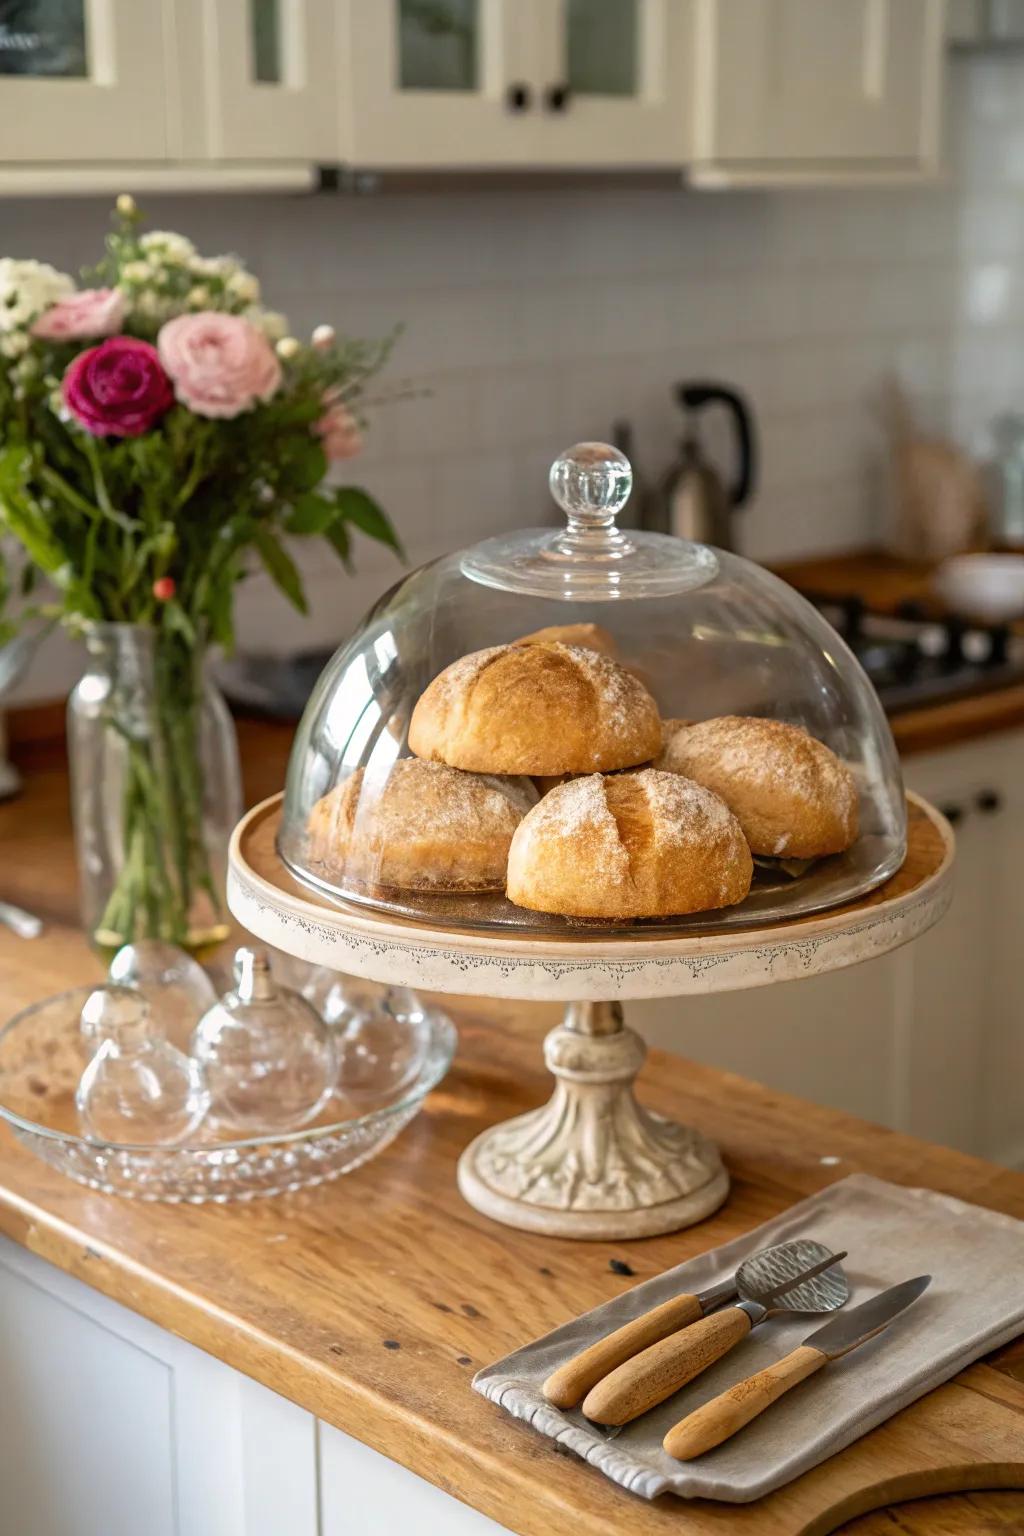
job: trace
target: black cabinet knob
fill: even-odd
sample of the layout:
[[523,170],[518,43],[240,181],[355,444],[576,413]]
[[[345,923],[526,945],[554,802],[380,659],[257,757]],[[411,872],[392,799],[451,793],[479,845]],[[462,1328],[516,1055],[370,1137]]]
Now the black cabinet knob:
[[951,825],[955,825],[962,821],[965,813],[962,806],[954,804],[947,804],[940,808],[942,813]]
[[510,85],[507,92],[507,105],[509,110],[513,112],[522,112],[528,110],[532,103],[532,91],[527,84],[518,82]]
[[568,109],[571,99],[571,90],[568,83],[561,82],[551,85],[548,89],[546,95],[546,105],[548,110],[554,112],[563,112]]
[[980,812],[987,814],[992,814],[1000,810],[1002,806],[1002,797],[996,790],[982,790],[975,796],[975,805]]

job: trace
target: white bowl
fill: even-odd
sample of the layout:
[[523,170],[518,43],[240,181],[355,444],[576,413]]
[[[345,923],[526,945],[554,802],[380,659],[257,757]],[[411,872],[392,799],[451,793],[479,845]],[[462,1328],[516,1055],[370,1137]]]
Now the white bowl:
[[952,608],[971,617],[991,622],[1001,622],[1024,616],[1024,555],[1006,553],[1002,554],[966,554],[949,559],[940,566],[934,577],[934,588]]

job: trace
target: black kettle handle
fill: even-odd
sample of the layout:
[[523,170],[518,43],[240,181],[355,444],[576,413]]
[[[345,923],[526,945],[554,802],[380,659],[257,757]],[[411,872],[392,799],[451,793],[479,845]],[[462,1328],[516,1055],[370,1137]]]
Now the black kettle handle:
[[729,496],[732,507],[740,507],[748,500],[754,488],[756,468],[755,436],[751,414],[744,400],[736,391],[721,385],[709,383],[692,383],[677,386],[677,393],[680,403],[688,410],[699,409],[711,403],[721,403],[731,411],[736,436],[739,464],[737,477]]

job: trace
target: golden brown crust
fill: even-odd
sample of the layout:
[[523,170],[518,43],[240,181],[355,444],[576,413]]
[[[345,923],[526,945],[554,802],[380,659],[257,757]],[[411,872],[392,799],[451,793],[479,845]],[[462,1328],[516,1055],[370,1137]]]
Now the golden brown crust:
[[671,916],[728,906],[743,900],[751,887],[752,859],[738,822],[718,796],[680,776],[645,769],[630,774],[580,777],[553,789],[523,819],[512,840],[508,864],[508,898],[521,907],[569,916],[614,919]]
[[815,858],[845,850],[857,839],[858,807],[856,787],[850,770],[829,748],[802,729],[782,721],[750,717],[727,716],[666,730],[666,744],[655,766],[666,771],[680,773],[720,794],[738,819],[753,853],[762,857]]
[[513,643],[518,646],[539,644],[554,641],[593,650],[613,658],[617,657],[617,647],[610,633],[597,624],[582,622],[576,624],[547,626],[522,637]]
[[409,747],[418,756],[470,771],[514,775],[547,776],[628,768],[650,760],[661,748],[661,724],[653,698],[639,681],[615,661],[592,649],[543,640],[534,644],[498,646],[464,656],[436,677],[415,705],[409,730]]
[[518,823],[537,798],[530,780],[471,774],[409,757],[395,763],[380,791],[368,796],[364,769],[359,768],[312,807],[308,823],[309,855],[314,867],[329,878],[344,878],[356,885],[460,891],[500,890],[504,887],[508,848]]

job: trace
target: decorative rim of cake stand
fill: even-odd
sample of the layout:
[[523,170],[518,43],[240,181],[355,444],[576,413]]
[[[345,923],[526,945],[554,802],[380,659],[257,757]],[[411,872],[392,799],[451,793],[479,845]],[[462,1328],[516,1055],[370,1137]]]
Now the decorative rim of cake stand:
[[868,896],[831,911],[755,928],[677,936],[628,937],[588,933],[555,940],[510,934],[457,932],[320,898],[293,878],[276,853],[275,838],[283,796],[275,795],[250,810],[234,830],[229,851],[227,902],[235,917],[256,936],[293,956],[367,979],[444,992],[526,1000],[596,1001],[714,993],[776,983],[846,967],[882,954],[916,938],[941,918],[951,901],[954,840],[948,821],[921,797],[908,792],[908,853],[901,870]]

